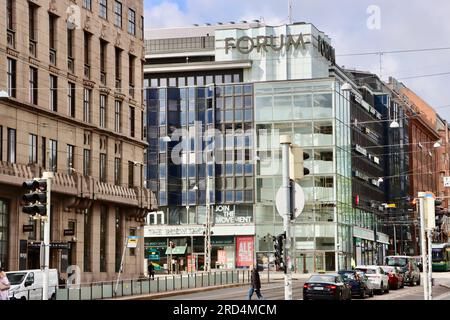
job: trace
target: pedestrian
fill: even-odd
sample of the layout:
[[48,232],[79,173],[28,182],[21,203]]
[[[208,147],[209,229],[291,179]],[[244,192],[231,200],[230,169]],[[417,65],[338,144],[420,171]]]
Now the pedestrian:
[[0,268],[0,300],[9,300],[9,292],[10,284],[6,275],[6,274],[2,268]]
[[148,266],[148,274],[150,279],[150,276],[152,280],[154,280],[154,276],[155,272],[154,271],[154,267],[152,263],[150,262]]
[[261,283],[257,265],[256,267],[251,266],[252,269],[251,274],[251,287],[249,288],[248,295],[248,300],[251,300],[252,297],[254,292],[256,292],[257,297],[259,300],[263,299],[263,297],[260,291],[261,287]]

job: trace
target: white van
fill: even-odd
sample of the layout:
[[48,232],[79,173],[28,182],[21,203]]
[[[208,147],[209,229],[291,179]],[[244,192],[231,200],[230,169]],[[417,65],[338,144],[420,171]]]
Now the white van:
[[[42,300],[43,279],[44,273],[41,269],[37,269],[33,270],[26,270],[5,272],[10,283],[9,296],[11,300],[17,299],[30,300]],[[48,299],[56,299],[56,289],[58,285],[58,273],[57,269],[49,269],[49,278]]]

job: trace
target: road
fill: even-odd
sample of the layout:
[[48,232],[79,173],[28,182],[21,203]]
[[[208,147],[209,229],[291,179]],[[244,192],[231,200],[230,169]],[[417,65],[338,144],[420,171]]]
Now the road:
[[[248,286],[235,287],[189,294],[184,294],[159,299],[162,300],[246,300],[247,296]],[[376,300],[423,300],[423,286],[418,286],[414,287],[407,287],[397,290],[391,290],[389,294],[376,295],[372,298],[366,298],[367,301]],[[432,276],[435,278],[435,285],[433,288],[433,298],[436,300],[450,300],[450,273],[436,273]],[[262,282],[262,294],[266,300],[284,300],[284,284],[282,280],[274,280],[269,284]],[[301,300],[304,280],[293,280],[293,296],[294,300]],[[253,299],[256,299],[256,294],[254,294]]]

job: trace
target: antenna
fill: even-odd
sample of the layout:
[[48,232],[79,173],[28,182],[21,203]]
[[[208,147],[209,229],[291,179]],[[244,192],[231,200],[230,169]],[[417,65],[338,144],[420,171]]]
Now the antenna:
[[289,24],[292,24],[292,14],[293,0],[288,0],[288,18]]

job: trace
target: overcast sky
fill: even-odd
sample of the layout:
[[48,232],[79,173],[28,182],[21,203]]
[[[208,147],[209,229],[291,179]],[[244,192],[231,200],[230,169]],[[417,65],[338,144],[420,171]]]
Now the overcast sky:
[[[380,73],[380,55],[355,56],[347,57],[338,55],[353,53],[450,47],[450,1],[443,0],[293,0],[293,21],[311,22],[319,29],[330,36],[336,51],[338,65]],[[188,26],[195,23],[199,24],[259,19],[268,24],[288,23],[288,0],[144,0],[146,28],[181,26]],[[432,51],[395,54],[383,54],[382,59],[382,79],[387,80],[388,76],[393,76],[403,82],[437,110],[442,117],[450,122],[450,67],[450,50]],[[417,77],[447,72],[449,74],[437,76]],[[374,8],[379,8],[379,18]],[[368,27],[369,20],[371,28]]]

